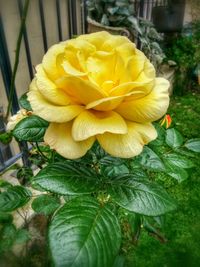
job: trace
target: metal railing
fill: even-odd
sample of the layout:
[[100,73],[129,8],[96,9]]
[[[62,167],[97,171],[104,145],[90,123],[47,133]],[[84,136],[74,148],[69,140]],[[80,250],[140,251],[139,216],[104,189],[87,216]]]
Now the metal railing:
[[[23,68],[19,69],[19,73],[21,70],[21,75],[26,81],[25,86],[20,84],[20,81],[16,82],[11,110],[12,114],[16,113],[19,109],[18,97],[27,90],[28,86],[34,75],[34,65],[40,63],[41,57],[35,60],[35,51],[32,51],[31,41],[33,29],[36,27],[40,28],[40,47],[38,46],[38,50],[44,50],[39,54],[43,55],[52,44],[61,41],[72,38],[74,35],[81,34],[86,32],[86,2],[83,0],[31,0],[29,6],[26,24],[23,31],[23,41],[20,53],[20,65],[26,65],[23,76]],[[8,48],[11,43],[15,46],[18,33],[13,30],[16,26],[20,26],[20,22],[22,17],[24,2],[23,0],[10,0],[8,1],[0,0],[1,11],[0,22],[0,59],[1,73],[0,106],[4,103],[4,115],[5,113],[5,108],[7,105],[10,92],[11,79],[12,75],[12,67],[15,54],[13,50]],[[0,172],[14,162],[23,155],[23,151],[21,151],[21,144],[18,154],[12,157],[12,149],[7,145],[0,144]],[[37,25],[30,24],[31,14],[34,14],[39,20]],[[1,111],[0,122],[1,127],[0,131],[5,132],[5,126],[3,120],[3,111]],[[50,39],[52,31],[56,32],[53,34],[58,38]],[[54,22],[53,29],[48,25]],[[14,32],[14,37],[11,38],[10,32]],[[47,14],[47,9],[51,4],[51,11],[50,8]],[[15,25],[16,17],[18,17],[17,24]],[[12,14],[14,10],[17,14]],[[11,18],[9,23],[7,18]],[[53,17],[51,17],[51,13],[53,13]],[[23,90],[20,89],[24,86]]]

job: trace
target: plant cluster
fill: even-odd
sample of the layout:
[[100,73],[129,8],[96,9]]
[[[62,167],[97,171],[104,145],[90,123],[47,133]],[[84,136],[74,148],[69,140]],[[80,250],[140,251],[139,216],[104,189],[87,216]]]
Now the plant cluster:
[[160,44],[163,39],[162,35],[157,32],[153,24],[149,21],[143,18],[137,17],[133,2],[130,0],[88,0],[87,2],[88,12],[88,16],[94,20],[106,26],[119,27],[124,27],[128,29],[130,33],[134,36],[135,41],[139,40],[139,44],[140,48],[150,60],[154,65],[156,67],[161,64],[165,56],[165,55]]

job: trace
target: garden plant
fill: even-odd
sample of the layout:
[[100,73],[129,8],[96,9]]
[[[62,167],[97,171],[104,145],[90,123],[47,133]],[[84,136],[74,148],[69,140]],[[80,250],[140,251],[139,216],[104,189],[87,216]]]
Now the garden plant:
[[[20,169],[18,177],[22,185],[15,185],[1,181],[0,206],[1,230],[0,253],[13,246],[16,236],[22,235],[25,241],[29,238],[27,233],[16,229],[12,221],[11,213],[30,203],[34,211],[47,217],[47,239],[51,256],[45,255],[57,266],[73,266],[98,267],[125,266],[121,257],[124,253],[124,238],[129,238],[131,243],[136,245],[142,229],[144,229],[160,240],[166,240],[154,225],[162,226],[162,214],[174,211],[177,207],[176,200],[169,195],[156,178],[158,174],[176,179],[180,183],[188,177],[187,169],[195,167],[189,157],[190,153],[199,152],[200,139],[184,140],[181,134],[174,128],[169,128],[171,122],[169,115],[165,116],[169,103],[168,88],[170,83],[163,78],[156,77],[154,67],[142,52],[137,49],[133,43],[123,36],[114,36],[105,32],[84,35],[52,46],[43,57],[42,63],[37,66],[35,77],[31,83],[28,93],[21,97],[20,103],[23,110],[9,120],[8,126],[9,138],[13,137],[19,142],[27,141],[31,145],[30,160],[37,166],[39,171],[33,175],[32,169],[27,167]],[[6,244],[6,234],[12,228],[10,244]]]

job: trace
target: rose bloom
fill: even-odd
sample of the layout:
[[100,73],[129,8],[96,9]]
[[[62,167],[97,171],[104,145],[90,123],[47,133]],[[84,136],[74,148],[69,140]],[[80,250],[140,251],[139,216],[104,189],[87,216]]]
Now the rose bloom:
[[155,74],[155,70],[153,66],[142,52],[137,49],[134,44],[125,37],[112,35],[106,32],[95,33],[82,35],[74,39],[62,42],[51,47],[44,56],[41,64],[36,67],[36,74],[30,86],[30,90],[28,94],[28,99],[35,114],[50,122],[49,126],[44,137],[44,141],[53,149],[54,149],[65,158],[74,159],[81,157],[88,151],[96,140],[97,140],[104,150],[112,156],[127,158],[135,156],[142,152],[143,146],[157,137],[156,131],[151,123],[152,122],[162,117],[166,112],[169,102],[168,92],[169,82],[163,78],[156,78]]
[[23,119],[32,114],[33,113],[24,109],[20,109],[16,114],[10,117],[6,127],[6,130],[9,131],[13,130],[17,124],[18,123]]

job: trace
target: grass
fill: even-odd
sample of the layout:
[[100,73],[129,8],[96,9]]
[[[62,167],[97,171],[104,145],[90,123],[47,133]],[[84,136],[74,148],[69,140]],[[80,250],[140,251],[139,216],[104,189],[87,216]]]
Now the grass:
[[[168,191],[177,200],[179,207],[177,211],[170,213],[165,216],[165,225],[163,231],[168,241],[164,244],[150,236],[144,230],[142,233],[138,245],[130,250],[127,262],[127,267],[196,267],[200,266],[200,201],[200,155],[196,154],[193,160],[196,166],[195,168],[191,170],[189,178],[180,184],[173,180],[168,179],[167,184],[172,184]],[[173,121],[173,126],[182,133],[186,140],[192,138],[200,137],[200,94],[194,93],[189,93],[180,97],[173,97],[171,101],[170,107],[168,112],[171,116]]]

